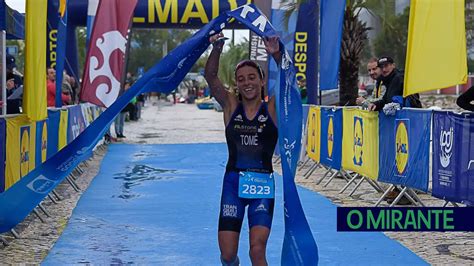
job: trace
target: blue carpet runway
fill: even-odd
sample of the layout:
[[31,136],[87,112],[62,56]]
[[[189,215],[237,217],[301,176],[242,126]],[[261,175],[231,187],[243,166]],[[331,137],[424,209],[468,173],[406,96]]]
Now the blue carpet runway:
[[[118,145],[109,145],[109,150],[102,163],[100,171],[80,200],[63,234],[43,262],[43,265],[74,264],[82,263],[103,264],[208,265],[220,265],[217,241],[217,228],[221,187],[227,155],[226,144]],[[378,265],[382,264],[425,265],[424,261],[405,247],[381,233],[345,233],[336,231],[336,206],[319,194],[303,188],[299,188],[300,197],[319,249],[320,265]],[[277,189],[274,219],[267,253],[269,265],[279,265],[284,232],[282,201],[281,176],[275,180]],[[251,265],[248,255],[248,229],[246,221],[242,230],[239,254],[241,265]]]

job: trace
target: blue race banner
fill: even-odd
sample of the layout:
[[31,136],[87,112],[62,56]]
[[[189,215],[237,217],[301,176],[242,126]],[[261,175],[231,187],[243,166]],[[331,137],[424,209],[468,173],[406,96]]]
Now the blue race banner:
[[[298,12],[298,17],[294,37],[294,63],[296,71],[296,77],[306,79],[306,83],[308,98],[307,104],[318,104],[318,74],[318,50],[319,8],[317,0],[308,0],[300,5]],[[333,47],[331,48],[335,50],[337,48]]]
[[387,183],[406,186],[428,192],[429,172],[430,139],[431,129],[431,110],[411,109],[405,108],[396,112],[395,116],[387,116],[383,112],[379,112],[379,173],[378,180]]
[[342,114],[343,116],[342,108],[321,107],[321,138],[320,145],[321,149],[320,156],[320,163],[326,166],[336,170],[341,170],[342,150],[342,141],[343,129]]
[[466,113],[458,114],[446,111],[434,111],[433,116],[432,167],[432,183],[433,181],[432,195],[438,198],[450,201],[463,203],[472,206],[474,205],[474,184],[473,180],[474,174],[474,113]]
[[[95,145],[103,135],[118,113],[137,95],[146,91],[153,91],[168,92],[179,84],[194,64],[210,45],[209,40],[210,36],[220,32],[226,25],[230,17],[234,17],[251,30],[263,37],[276,36],[275,32],[270,23],[254,5],[247,5],[221,15],[206,25],[189,39],[172,51],[150,70],[98,117],[86,130],[70,143],[18,182],[4,193],[0,194],[0,232],[8,231],[25,218],[34,208],[53,189],[81,162],[90,156]],[[282,152],[282,163],[284,186],[285,226],[285,234],[282,253],[282,265],[316,265],[318,261],[318,250],[301,205],[294,181],[298,156],[301,144],[302,116],[302,108],[299,94],[296,88],[295,75],[291,59],[281,42],[280,45],[282,53],[280,90],[277,94],[277,102],[280,148]]]
[[340,56],[342,34],[344,13],[346,0],[321,0],[321,34],[320,41],[321,45],[320,50],[320,90],[338,89],[338,79]]
[[81,105],[76,105],[68,107],[69,113],[68,122],[67,143],[70,143],[85,130],[86,126],[83,115]]
[[60,118],[61,114],[60,110],[48,110],[48,117],[47,130],[48,134],[47,149],[47,159],[48,159],[58,152],[58,148],[59,130],[60,122]]
[[36,134],[35,138],[36,146],[35,144],[36,151],[35,149],[36,154],[35,158],[36,164],[35,162],[36,167],[37,167],[47,160],[47,156],[48,134],[47,125],[48,120],[46,119],[47,120],[37,121],[36,124]]
[[[287,23],[285,23],[285,9],[272,9],[272,24],[276,30],[278,35],[281,41],[287,49],[288,53],[291,55],[293,54],[294,40],[294,34],[296,26],[297,15],[294,13],[292,14]],[[269,60],[268,63],[269,68],[268,79],[268,95],[274,97],[276,89],[279,85],[279,68],[273,60]],[[262,49],[262,53],[265,52],[263,47]],[[263,57],[261,61],[263,61]]]
[[2,118],[0,118],[0,193],[4,191],[5,189],[5,173],[6,143],[6,121]]
[[57,27],[57,36],[56,59],[56,83],[55,106],[58,107],[62,107],[62,94],[63,74],[65,61],[66,57],[67,37],[67,0],[59,0],[59,12],[57,12],[59,17]]
[[337,207],[337,231],[474,231],[474,207],[455,208],[437,207]]

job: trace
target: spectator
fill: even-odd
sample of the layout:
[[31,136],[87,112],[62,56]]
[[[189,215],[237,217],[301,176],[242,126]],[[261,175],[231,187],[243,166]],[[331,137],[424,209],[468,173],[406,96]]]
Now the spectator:
[[[55,82],[56,78],[56,72],[54,68],[48,68],[47,71],[47,101],[48,107],[55,107],[56,86]],[[62,93],[61,97],[63,105],[64,104],[69,104],[67,103],[71,101],[71,99],[70,95],[65,95],[67,94]]]
[[361,96],[356,99],[356,103],[364,108],[367,108],[369,104],[377,101],[381,100],[386,91],[386,87],[383,83],[381,76],[382,72],[380,67],[378,66],[378,62],[377,58],[372,58],[368,61],[367,68],[368,74],[375,83],[375,85],[371,95],[369,97],[365,98]]
[[71,86],[69,82],[70,77],[69,76],[66,72],[65,70],[63,73],[63,78],[61,90],[63,94],[68,95],[70,99],[65,102],[63,100],[63,104],[70,105],[74,104],[73,98],[74,100],[74,94]]
[[15,83],[15,78],[14,74],[10,71],[8,71],[7,74],[6,88],[7,94],[6,92],[7,100],[7,114],[15,114],[20,113],[22,87],[17,87]]
[[469,89],[459,96],[456,102],[458,106],[464,109],[469,111],[474,112],[474,102],[473,104],[474,98],[474,86],[473,86],[469,88]]
[[299,76],[297,80],[298,85],[300,93],[302,104],[307,104],[307,94],[306,79]]
[[69,83],[71,87],[72,91],[72,98],[73,104],[77,104],[79,103],[80,87],[76,81],[75,77],[73,76],[69,76]]
[[378,61],[378,67],[380,67],[382,71],[382,75],[381,80],[386,87],[386,91],[381,100],[376,101],[368,105],[368,109],[372,111],[378,111],[383,109],[386,104],[394,102],[398,102],[401,106],[414,107],[421,107],[421,103],[419,100],[419,95],[415,94],[411,95],[406,98],[403,98],[403,90],[404,78],[402,73],[397,69],[393,59],[387,56],[385,57],[381,57]]

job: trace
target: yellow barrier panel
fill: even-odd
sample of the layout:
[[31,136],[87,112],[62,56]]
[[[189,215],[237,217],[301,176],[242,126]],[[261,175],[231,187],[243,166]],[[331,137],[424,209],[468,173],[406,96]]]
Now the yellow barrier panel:
[[379,148],[378,137],[378,113],[353,108],[343,109],[343,129],[342,152],[342,167],[347,170],[351,170],[375,180],[377,179],[378,175],[379,166],[378,162],[379,158],[378,153]]
[[306,150],[309,157],[316,162],[319,163],[320,159],[320,134],[321,130],[320,115],[320,106],[310,106],[309,113],[308,111],[307,126],[308,131],[307,136],[307,143]]
[[68,144],[67,142],[68,122],[68,110],[61,110],[60,116],[60,120],[58,138],[58,151],[60,150]]
[[28,174],[35,166],[35,136],[36,128],[35,124],[30,121],[26,115],[22,115],[11,118],[6,118],[7,126],[6,149],[7,151],[6,156],[5,179],[5,190],[6,190],[20,180],[20,178]]

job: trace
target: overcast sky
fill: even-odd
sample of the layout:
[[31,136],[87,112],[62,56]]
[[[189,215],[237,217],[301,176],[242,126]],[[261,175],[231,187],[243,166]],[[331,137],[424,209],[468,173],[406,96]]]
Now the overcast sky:
[[27,0],[5,0],[8,6],[18,11],[18,12],[23,13],[25,12],[25,1]]

